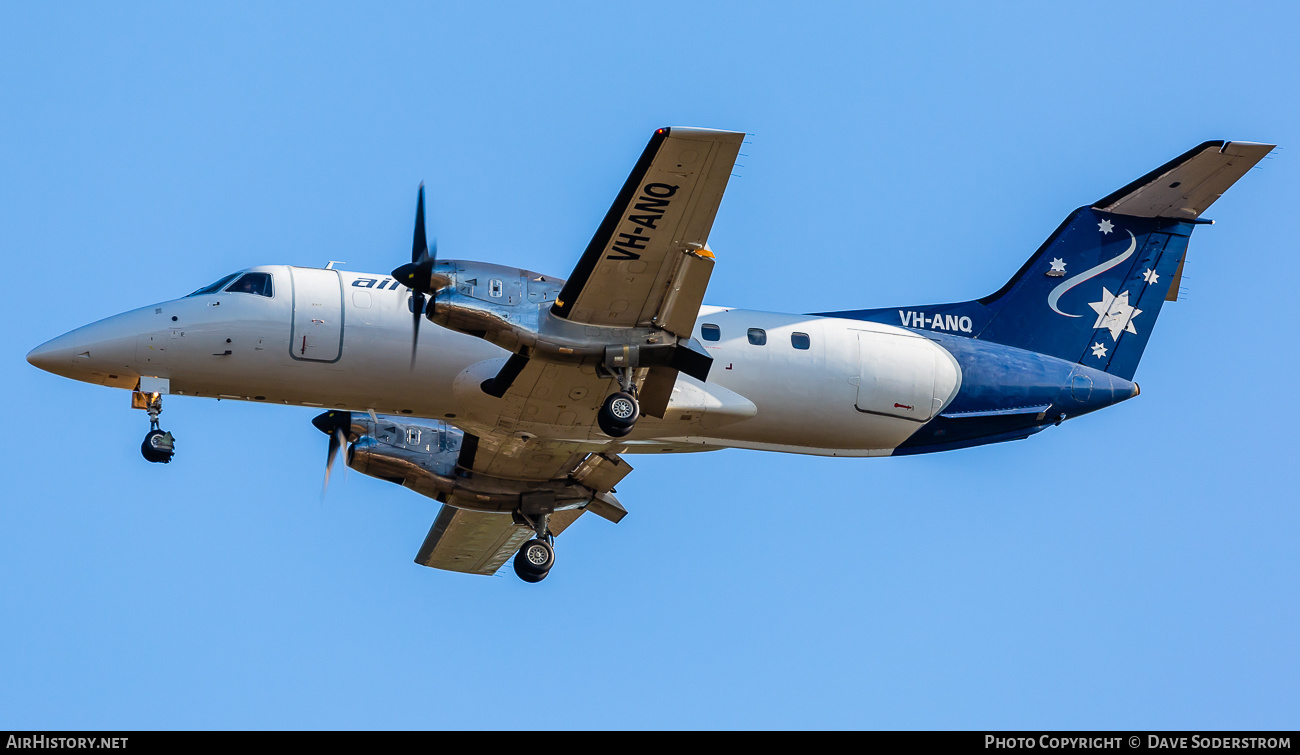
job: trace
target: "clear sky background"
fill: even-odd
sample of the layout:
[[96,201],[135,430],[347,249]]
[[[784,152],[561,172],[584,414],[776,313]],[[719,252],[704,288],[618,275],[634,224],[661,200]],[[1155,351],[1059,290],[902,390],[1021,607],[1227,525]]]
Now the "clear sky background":
[[[1300,201],[1300,18],[1294,4],[787,4],[176,3],[0,3],[0,248],[4,262],[0,370],[8,406],[0,453],[0,728],[547,728],[551,727],[1294,728],[1300,725],[1297,470],[1295,220]],[[138,452],[148,421],[123,392],[57,378],[25,363],[27,350],[81,324],[186,293],[239,268],[272,262],[385,272],[408,259],[415,187],[425,179],[441,254],[567,275],[654,128],[670,124],[752,132],[710,238],[718,258],[709,303],[798,312],[967,300],[998,289],[1074,207],[1090,203],[1206,139],[1255,140],[1284,146],[1213,205],[1191,243],[1184,300],[1165,308],[1138,373],[1141,397],[1017,443],[901,459],[830,459],[740,451],[639,459],[619,495],[631,513],[620,525],[586,517],[560,538],[556,569],[542,585],[429,570],[412,563],[438,505],[409,491],[353,472],[319,496],[327,440],[308,423],[316,410],[172,397],[162,418],[179,442],[174,464],[148,465]]]

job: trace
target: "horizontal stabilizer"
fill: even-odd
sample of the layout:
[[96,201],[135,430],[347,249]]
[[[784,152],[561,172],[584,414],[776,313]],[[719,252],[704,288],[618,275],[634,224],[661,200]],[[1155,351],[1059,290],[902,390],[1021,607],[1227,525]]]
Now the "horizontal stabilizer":
[[1273,149],[1275,145],[1241,142],[1208,141],[1202,144],[1095,203],[1093,209],[1111,213],[1148,218],[1163,217],[1185,219],[1196,219],[1233,184]]

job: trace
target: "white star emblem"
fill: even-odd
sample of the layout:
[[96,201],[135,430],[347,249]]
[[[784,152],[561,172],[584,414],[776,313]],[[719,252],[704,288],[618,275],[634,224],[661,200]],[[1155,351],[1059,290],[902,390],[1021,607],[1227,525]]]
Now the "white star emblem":
[[1051,270],[1054,272],[1058,272],[1065,273],[1066,263],[1061,258],[1054,258],[1051,262]]
[[1147,284],[1151,284],[1158,283],[1159,275],[1149,268],[1141,274]]
[[1094,357],[1103,358],[1107,355],[1107,348],[1100,342],[1095,344],[1091,347]]
[[1110,220],[1106,219],[1099,223],[1099,230],[1104,234],[1108,234],[1112,232],[1113,228],[1113,224]]
[[1113,341],[1117,341],[1122,332],[1138,333],[1131,321],[1143,312],[1128,304],[1129,291],[1124,291],[1118,295],[1113,294],[1103,286],[1102,301],[1088,304],[1099,315],[1093,328],[1105,328],[1109,330]]

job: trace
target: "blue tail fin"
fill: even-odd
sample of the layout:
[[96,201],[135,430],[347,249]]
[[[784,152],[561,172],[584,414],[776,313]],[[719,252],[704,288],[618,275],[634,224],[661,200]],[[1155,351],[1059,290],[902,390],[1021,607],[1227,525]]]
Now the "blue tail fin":
[[1190,235],[1204,209],[1273,147],[1236,142],[1207,142],[1089,207],[1076,209],[1001,290],[977,300],[943,305],[821,313],[970,337],[1005,344],[1076,362],[1131,380],[1164,301],[1174,300]]
[[1181,220],[1115,215],[1081,207],[1002,290],[963,307],[981,312],[984,322],[975,337],[1054,356],[1132,379],[1158,314],[1180,270],[1193,225]]

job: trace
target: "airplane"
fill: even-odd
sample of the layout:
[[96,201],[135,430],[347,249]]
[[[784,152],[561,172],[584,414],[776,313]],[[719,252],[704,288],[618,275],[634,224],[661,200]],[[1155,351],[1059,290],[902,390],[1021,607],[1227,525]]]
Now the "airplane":
[[554,540],[587,511],[617,524],[628,512],[614,495],[633,455],[739,449],[850,457],[902,456],[1017,440],[1140,394],[1133,377],[1163,303],[1176,300],[1190,235],[1209,206],[1275,146],[1248,142],[1207,141],[1092,204],[1074,210],[1002,288],[982,298],[957,303],[791,314],[703,305],[716,258],[707,241],[745,133],[673,126],[656,130],[568,278],[483,262],[439,259],[426,234],[424,185],[419,186],[411,260],[386,275],[280,265],[257,266],[230,274],[183,297],[118,314],[56,337],[27,354],[29,363],[60,376],[131,391],[132,406],[147,411],[151,424],[141,450],[148,462],[171,462],[176,438],[159,427],[163,396],[189,396],[316,407],[314,426],[328,436],[325,483],[343,446],[348,467],[430,497],[442,504],[415,560],[421,565],[463,573],[494,575],[511,557],[519,579],[540,583],[555,564]]

